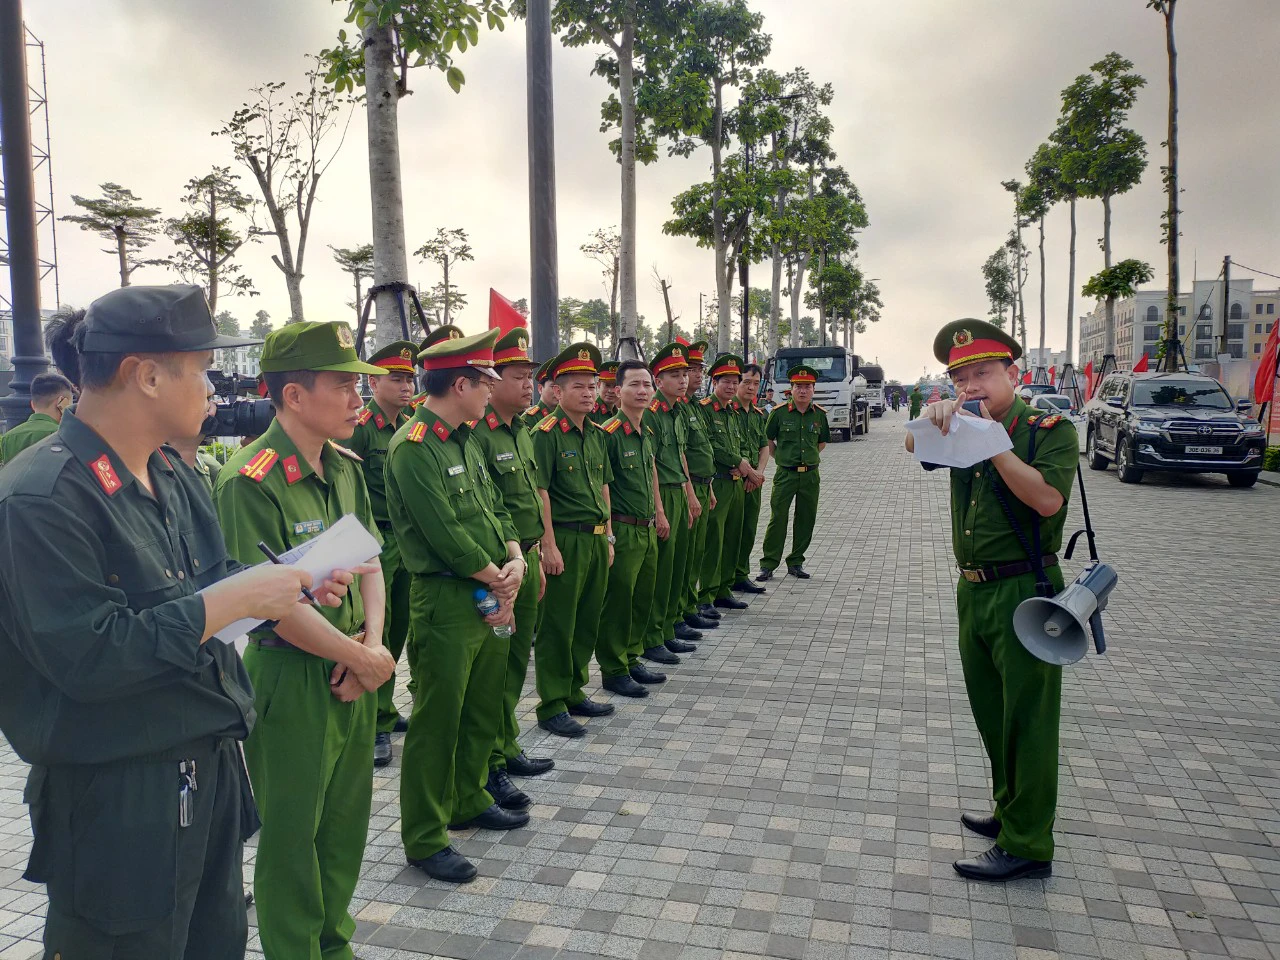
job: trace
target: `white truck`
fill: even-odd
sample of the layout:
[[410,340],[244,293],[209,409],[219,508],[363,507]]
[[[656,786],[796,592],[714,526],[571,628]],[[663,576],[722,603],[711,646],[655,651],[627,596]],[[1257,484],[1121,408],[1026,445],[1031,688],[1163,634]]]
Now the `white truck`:
[[785,403],[790,387],[787,374],[792,367],[803,364],[817,370],[818,380],[815,386],[814,400],[826,410],[831,431],[845,440],[868,431],[867,411],[877,417],[884,412],[883,372],[879,366],[860,364],[860,358],[839,346],[814,346],[794,348],[782,348],[766,362],[764,383],[774,389],[774,403]]

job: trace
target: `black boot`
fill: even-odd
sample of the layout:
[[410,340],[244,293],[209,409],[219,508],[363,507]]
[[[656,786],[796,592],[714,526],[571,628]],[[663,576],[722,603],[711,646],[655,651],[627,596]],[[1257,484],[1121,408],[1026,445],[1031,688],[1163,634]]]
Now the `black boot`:
[[764,588],[747,579],[736,582],[732,587],[733,591],[751,594],[762,594],[766,592]]
[[685,642],[678,639],[668,639],[665,643],[666,648],[671,652],[677,654],[694,652],[698,647],[694,644]]
[[697,615],[703,618],[718,621],[722,620],[722,614],[711,604],[702,604],[697,607]]
[[772,568],[762,568],[755,578],[756,581],[761,582],[771,580],[774,574]]
[[530,758],[522,750],[519,754],[507,760],[507,770],[509,774],[525,777],[540,776],[555,768],[555,761],[548,758]]
[[568,711],[572,716],[601,717],[610,715],[615,712],[615,708],[612,704],[598,703],[588,697],[578,704],[569,706]]
[[574,720],[566,711],[546,719],[538,721],[539,727],[559,736],[567,738],[579,738],[586,735],[586,727]]
[[694,642],[703,639],[703,634],[686,623],[683,622],[675,625],[674,634],[677,639],[687,642]]
[[807,580],[811,578],[811,575],[800,565],[788,566],[788,574],[799,579]]
[[444,849],[429,857],[421,859],[406,858],[409,865],[421,870],[434,879],[455,883],[468,883],[476,878],[478,871],[473,864],[450,847]]
[[502,768],[496,768],[490,770],[486,788],[497,804],[504,809],[514,811],[522,810],[530,806],[532,802],[531,798],[517,787],[511,780],[506,770]]
[[374,746],[374,766],[379,768],[388,766],[392,762],[393,754],[391,736],[389,732],[375,733]]
[[958,860],[954,864],[955,871],[968,879],[992,882],[1005,882],[1022,878],[1044,878],[1052,875],[1052,862],[1032,860],[1015,856],[994,845],[986,852],[974,858]]
[[736,610],[743,610],[748,608],[749,604],[731,596],[724,598],[717,598],[714,602],[715,607],[720,608]]
[[666,674],[650,669],[643,664],[638,664],[630,669],[630,677],[639,683],[644,684],[660,684],[666,681],[667,678]]
[[696,615],[686,615],[683,619],[688,626],[698,630],[703,630],[716,629],[719,625],[718,621]]
[[507,810],[495,803],[475,817],[464,822],[449,825],[449,829],[454,830],[478,829],[501,830],[508,830],[515,829],[525,826],[529,821],[529,815],[525,812]]
[[648,690],[629,675],[603,678],[602,687],[607,691],[631,698],[643,698],[649,695]]
[[645,659],[658,663],[669,665],[677,665],[681,662],[680,658],[670,651],[664,646],[658,646],[645,649],[641,655]]
[[971,831],[989,839],[996,840],[1001,830],[1001,823],[993,816],[988,815],[984,816],[964,813],[961,818],[962,824]]

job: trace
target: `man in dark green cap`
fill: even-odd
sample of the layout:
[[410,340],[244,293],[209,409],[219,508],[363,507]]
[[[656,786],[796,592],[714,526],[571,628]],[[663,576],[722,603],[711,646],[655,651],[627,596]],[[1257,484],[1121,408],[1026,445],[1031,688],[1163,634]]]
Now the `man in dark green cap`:
[[760,594],[766,591],[750,578],[750,562],[757,532],[765,470],[769,459],[769,445],[765,430],[767,412],[757,404],[763,368],[753,363],[745,366],[733,405],[734,412],[739,418],[739,428],[744,440],[744,453],[754,473],[744,480],[744,499],[743,522],[732,590],[751,594]]
[[914,419],[918,418],[924,402],[924,396],[919,387],[919,384],[914,384],[909,397],[909,418]]
[[[430,331],[418,345],[415,352],[415,357],[419,357],[432,346],[445,341],[461,339],[465,336],[464,332],[456,326],[451,324],[443,324]],[[428,396],[424,391],[413,397],[411,404],[411,409],[415,409],[425,401]]]
[[618,411],[619,404],[618,398],[617,372],[621,361],[605,361],[601,366],[598,378],[598,387],[599,391],[594,408],[588,416],[593,422],[602,424],[614,416]]
[[820,454],[831,438],[825,411],[812,400],[818,372],[805,364],[790,368],[791,400],[770,412],[766,425],[766,435],[777,466],[771,498],[771,514],[763,542],[763,555],[757,580],[769,580],[781,560],[792,501],[796,503],[792,548],[786,562],[789,575],[808,580],[811,576],[802,566],[811,540],[816,519],[820,488],[819,472]]
[[530,431],[547,416],[553,412],[560,402],[560,390],[550,374],[557,358],[553,357],[543,363],[537,370],[535,377],[535,385],[539,394],[538,402],[523,411],[521,421],[524,427]]
[[[966,878],[994,881],[1051,875],[1058,772],[1061,666],[1047,664],[1029,653],[1014,634],[1013,613],[1023,600],[1061,591],[1064,581],[1057,557],[1079,455],[1075,430],[1068,418],[1034,412],[1017,394],[1021,350],[1017,342],[994,325],[975,319],[961,319],[944,326],[934,341],[934,356],[946,365],[958,395],[932,404],[925,413],[945,436],[957,416],[975,416],[962,405],[976,400],[982,418],[999,421],[1012,440],[1013,448],[966,469],[951,468],[951,512],[954,550],[961,577],[956,584],[960,655],[971,708],[991,764],[994,807],[992,815],[963,814],[962,823],[995,844],[981,856],[957,861],[954,868]],[[914,450],[914,436],[907,432],[906,448]]]
[[[422,354],[427,399],[391,442],[387,470],[388,502],[405,563],[412,575],[411,596],[414,672],[419,681],[404,746],[400,785],[401,831],[407,862],[437,880],[466,883],[477,875],[476,867],[450,846],[448,829],[510,830],[528,824],[528,813],[499,806],[487,789],[491,758],[502,721],[505,682],[515,607],[528,567],[518,535],[486,465],[482,449],[474,434],[483,419],[494,380],[493,347],[499,331],[492,329],[483,334],[439,343]],[[485,616],[476,605],[495,599],[499,608]]]
[[0,436],[0,465],[11,462],[17,454],[56,432],[64,410],[72,405],[74,393],[72,385],[68,379],[56,373],[44,373],[33,377],[30,386],[30,403],[32,413],[27,420]]
[[[253,632],[243,660],[254,683],[258,721],[244,748],[263,824],[255,866],[255,898],[263,952],[269,955],[350,957],[355,924],[349,911],[365,847],[366,831],[350,828],[368,819],[372,795],[371,770],[378,688],[389,679],[396,663],[382,643],[385,606],[384,577],[376,557],[341,607],[325,610],[334,642],[347,652],[340,658],[303,643],[290,630],[265,626]],[[351,513],[380,540],[358,455],[334,443],[351,437],[363,408],[358,389],[361,374],[384,375],[384,369],[358,360],[350,327],[342,323],[298,322],[272,331],[261,350],[260,363],[276,417],[264,433],[231,457],[219,476],[214,497],[229,553],[243,564],[261,562],[261,543],[278,555],[301,545]]]
[[673,627],[675,638],[667,647],[677,653],[696,651],[695,641],[703,638],[699,630],[714,629],[722,616],[713,604],[699,604],[699,585],[710,517],[716,505],[716,496],[712,485],[716,468],[710,437],[711,426],[704,415],[700,402],[708,341],[700,340],[688,345],[689,382],[679,410],[686,421],[687,440],[685,453],[691,479],[701,506],[686,544],[688,556],[679,612]]
[[[213,389],[206,376],[215,350],[253,343],[218,335],[200,287],[130,286],[108,293],[85,310],[51,319],[45,332],[55,363],[81,391],[78,407],[63,414],[56,435],[23,453],[0,476],[0,654],[6,690],[0,701],[0,730],[30,770],[25,793],[34,837],[24,878],[46,885],[45,958],[223,958],[244,956],[247,933],[242,842],[256,830],[257,818],[238,743],[248,735],[255,716],[250,678],[224,630],[243,618],[279,620],[281,628],[324,643],[328,627],[318,612],[296,601],[311,577],[293,567],[262,564],[246,570],[229,556],[203,481],[164,441],[198,433]],[[314,588],[323,603],[341,603],[342,587]]]
[[[386,451],[394,434],[410,415],[414,386],[416,347],[409,341],[395,341],[369,356],[369,363],[384,370],[384,375],[370,378],[371,399],[360,413],[349,447],[359,456],[375,520],[383,540],[383,551],[380,557],[387,597],[383,644],[398,663],[405,646],[409,625],[409,574],[403,565],[386,504],[385,485]],[[392,762],[392,733],[404,733],[408,723],[398,712],[394,704],[395,674],[377,692],[377,712],[373,762],[376,767],[385,767]]]
[[557,408],[533,428],[539,492],[543,502],[542,558],[547,578],[543,607],[556,613],[543,616],[536,639],[535,656],[539,726],[561,737],[582,737],[587,729],[572,717],[599,717],[615,712],[612,705],[592,701],[585,692],[590,660],[594,653],[609,569],[615,555],[608,485],[613,479],[604,437],[598,426],[586,419],[595,401],[595,386],[600,357],[598,349],[587,343],[570,344],[556,359],[550,371],[562,395]]

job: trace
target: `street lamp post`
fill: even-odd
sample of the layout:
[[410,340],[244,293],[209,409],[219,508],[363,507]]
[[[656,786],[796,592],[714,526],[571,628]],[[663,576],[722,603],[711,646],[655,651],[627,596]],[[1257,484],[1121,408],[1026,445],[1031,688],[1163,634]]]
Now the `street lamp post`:
[[534,355],[540,360],[547,360],[558,352],[558,272],[551,19],[550,0],[528,0],[526,17],[527,89],[527,110],[529,169],[531,274],[530,310]]

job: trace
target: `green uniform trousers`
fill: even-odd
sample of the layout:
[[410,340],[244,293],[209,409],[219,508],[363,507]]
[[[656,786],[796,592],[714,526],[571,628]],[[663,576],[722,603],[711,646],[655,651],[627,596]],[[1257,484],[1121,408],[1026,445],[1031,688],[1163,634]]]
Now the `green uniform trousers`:
[[820,485],[819,471],[815,468],[802,473],[778,467],[775,473],[771,497],[771,514],[763,542],[762,569],[773,569],[779,566],[786,537],[791,504],[795,500],[795,517],[791,551],[786,560],[787,567],[803,565],[805,554],[811,542],[817,513]]
[[641,654],[653,599],[658,559],[658,539],[654,526],[642,527],[616,522],[613,527],[616,538],[614,563],[609,571],[607,588],[596,646],[596,657],[603,678],[626,676],[637,663]]
[[349,942],[356,929],[348,908],[359,877],[371,806],[371,775],[376,699],[368,694],[351,703],[342,703],[331,694],[330,679],[334,663],[294,649],[263,648],[252,642],[244,654],[245,665],[254,685],[257,720],[244,749],[262,823],[254,879],[255,902],[263,952],[269,960],[349,960],[353,955]]
[[[1034,658],[1017,639],[1012,622],[1014,610],[1023,600],[1036,595],[1034,573],[981,584],[961,579],[956,587],[960,653],[971,710],[991,764],[995,818],[1002,824],[997,844],[1012,855],[1043,861],[1053,860],[1054,847],[1052,831],[1055,818],[1058,776],[1059,734],[1062,668]],[[1045,570],[1058,591],[1064,586],[1060,567]]]
[[671,622],[672,627],[683,620],[683,616],[696,614],[698,605],[699,583],[702,572],[702,561],[706,548],[707,534],[711,519],[710,501],[712,490],[711,484],[702,484],[694,483],[694,488],[702,509],[701,514],[695,522],[686,541],[686,571],[680,601]]
[[519,729],[517,711],[527,674],[539,607],[540,567],[539,550],[535,547],[524,554],[528,568],[515,604],[516,632],[510,637],[503,684],[502,715],[489,764],[490,768],[506,768],[507,760],[521,753],[518,743]]
[[450,845],[447,826],[474,818],[494,803],[486,789],[491,755],[500,725],[509,639],[497,636],[477,611],[473,595],[479,584],[471,579],[414,576],[410,588],[417,687],[408,731],[403,744],[400,794],[403,848],[409,859],[425,859]]
[[711,604],[715,599],[731,597],[742,526],[744,481],[718,478],[712,482],[717,504],[711,512],[707,525],[697,602],[701,604]]
[[673,638],[672,627],[679,615],[679,608],[683,598],[684,571],[687,558],[686,541],[692,533],[688,525],[688,501],[682,485],[664,484],[659,489],[664,511],[670,524],[670,533],[667,539],[657,539],[656,565],[654,589],[641,649],[649,649],[664,645],[665,641]]
[[739,545],[738,558],[735,566],[733,583],[737,583],[750,579],[751,574],[750,561],[758,528],[758,523],[762,505],[762,488],[749,492],[744,491],[742,524]]
[[[36,837],[28,879],[46,881],[49,901],[44,934],[45,960],[211,960],[243,956],[248,934],[243,888],[243,838],[258,825],[237,741],[224,740],[175,753],[172,760],[146,760],[100,766],[32,768],[27,791]],[[178,827],[178,757],[197,760],[197,781],[191,826]]]
[[540,699],[537,709],[539,721],[563,713],[587,698],[583,690],[589,678],[589,663],[594,652],[609,571],[608,544],[606,536],[556,527],[555,538],[564,562],[564,572],[548,578],[543,607],[556,613],[543,618],[537,637],[535,652],[535,671],[537,691]]
[[[390,529],[380,527],[384,540],[383,552],[380,556],[386,589],[386,614],[384,622],[383,643],[398,663],[401,659],[409,629],[409,601],[410,575],[403,565],[397,541]],[[394,674],[377,691],[377,709],[376,732],[391,733],[399,716],[393,700],[396,678]]]

